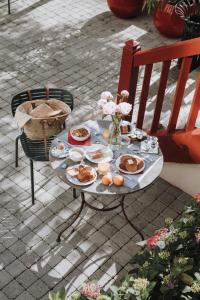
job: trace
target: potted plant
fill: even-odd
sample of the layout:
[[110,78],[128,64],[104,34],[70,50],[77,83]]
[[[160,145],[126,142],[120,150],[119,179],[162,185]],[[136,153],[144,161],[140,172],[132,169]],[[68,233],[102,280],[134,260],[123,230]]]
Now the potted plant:
[[108,5],[110,9],[117,17],[124,18],[131,18],[136,16],[141,13],[144,2],[144,0],[107,0]]
[[148,13],[154,12],[153,13],[153,19],[155,27],[157,28],[160,33],[167,37],[172,38],[176,38],[181,37],[184,29],[184,22],[176,12],[175,9],[175,5],[181,0],[146,0],[145,3]]

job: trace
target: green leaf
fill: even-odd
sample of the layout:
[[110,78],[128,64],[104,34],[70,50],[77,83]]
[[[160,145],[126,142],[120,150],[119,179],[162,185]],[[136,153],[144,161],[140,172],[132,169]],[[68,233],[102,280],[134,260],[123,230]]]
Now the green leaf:
[[56,300],[56,294],[53,292],[49,292],[49,299],[52,300]]
[[60,299],[58,300],[64,300],[64,299],[66,295],[65,289],[63,286],[62,289],[61,287],[59,291],[58,289],[58,297],[60,297]]

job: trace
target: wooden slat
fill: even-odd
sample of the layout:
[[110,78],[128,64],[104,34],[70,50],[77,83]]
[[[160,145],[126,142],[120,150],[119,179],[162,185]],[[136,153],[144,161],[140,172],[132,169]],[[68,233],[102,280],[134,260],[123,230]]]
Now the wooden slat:
[[154,112],[154,115],[152,123],[151,130],[152,133],[157,131],[159,124],[160,117],[162,109],[164,97],[165,95],[165,91],[167,83],[169,70],[170,69],[171,61],[167,61],[163,63],[162,68],[161,74],[158,91],[156,100],[156,104]]
[[179,58],[184,58],[184,57],[196,55],[200,54],[200,38],[194,38],[196,39],[192,39],[185,41],[181,41],[171,45],[168,45],[160,47],[154,49],[150,49],[142,51],[140,51],[135,54],[134,62],[134,66],[146,65],[147,64],[152,64],[163,61],[168,61]]
[[[120,73],[118,88],[118,93],[119,95],[122,90],[128,90],[129,92],[129,97],[128,102],[132,104],[134,106],[137,83],[138,79],[139,67],[134,67],[134,62],[135,52],[140,51],[140,47],[137,41],[130,40],[125,43],[125,44],[122,55]],[[124,119],[131,120],[132,116],[132,110],[130,114],[130,115]]]
[[193,99],[190,110],[186,126],[186,131],[189,131],[194,129],[199,110],[200,110],[200,76],[199,74],[198,79],[196,85],[195,93]]
[[136,124],[137,128],[141,128],[142,129],[145,112],[147,99],[148,97],[150,81],[151,77],[152,69],[153,65],[151,63],[150,65],[146,65],[145,70],[144,78],[143,82],[141,95],[140,100],[140,104],[138,113],[137,122]]
[[171,115],[170,118],[167,130],[168,130],[168,132],[172,131],[176,129],[176,125],[178,117],[180,110],[183,97],[185,89],[186,81],[187,83],[188,75],[190,70],[192,59],[191,57],[187,57],[182,60],[181,68],[179,73],[178,80],[174,97]]

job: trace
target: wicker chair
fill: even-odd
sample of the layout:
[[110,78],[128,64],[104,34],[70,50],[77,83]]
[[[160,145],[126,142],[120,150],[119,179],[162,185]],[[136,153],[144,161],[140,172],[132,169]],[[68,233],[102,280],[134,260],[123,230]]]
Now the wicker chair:
[[[49,161],[49,155],[48,155],[51,144],[54,137],[48,138],[46,142],[46,150],[44,140],[31,140],[27,137],[23,131],[20,135],[16,137],[15,142],[15,166],[18,167],[18,143],[20,139],[21,144],[26,156],[30,159],[30,166],[31,184],[32,206],[35,202],[34,191],[34,180],[33,161]],[[11,103],[11,107],[13,116],[15,116],[16,108],[22,103],[30,100],[30,93],[32,100],[41,99],[48,98],[46,99],[55,98],[64,102],[69,105],[72,111],[73,109],[73,98],[72,94],[65,90],[59,89],[52,89],[42,88],[23,92],[14,96]],[[73,190],[74,197],[76,195],[75,190]]]

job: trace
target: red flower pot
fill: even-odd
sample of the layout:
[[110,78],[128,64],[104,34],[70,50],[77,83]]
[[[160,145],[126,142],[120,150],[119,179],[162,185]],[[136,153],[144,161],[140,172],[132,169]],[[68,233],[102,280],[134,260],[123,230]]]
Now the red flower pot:
[[167,37],[172,38],[177,38],[181,36],[183,32],[184,28],[184,21],[176,14],[175,10],[175,6],[172,5],[168,3],[164,4],[158,4],[157,8],[155,9],[154,16],[154,24],[160,33]]
[[145,0],[107,0],[108,5],[110,9],[117,17],[124,18],[131,18],[136,16],[141,13],[144,1]]

